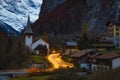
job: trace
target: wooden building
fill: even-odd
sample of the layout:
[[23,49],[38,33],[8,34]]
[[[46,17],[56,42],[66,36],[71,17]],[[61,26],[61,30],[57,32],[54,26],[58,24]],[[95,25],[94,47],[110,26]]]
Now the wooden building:
[[94,71],[106,71],[112,69],[114,69],[120,67],[120,53],[110,53],[106,54],[96,54],[89,57],[89,62],[91,65],[91,70]]
[[89,55],[90,56],[97,53],[94,52],[94,50],[80,50],[82,51],[72,54],[71,56],[74,64],[78,64],[77,67],[81,68],[90,69],[89,59]]
[[120,48],[120,23],[116,23],[116,22],[109,21],[106,26],[107,26],[107,36],[105,37],[109,37],[112,41],[114,44],[116,48]]

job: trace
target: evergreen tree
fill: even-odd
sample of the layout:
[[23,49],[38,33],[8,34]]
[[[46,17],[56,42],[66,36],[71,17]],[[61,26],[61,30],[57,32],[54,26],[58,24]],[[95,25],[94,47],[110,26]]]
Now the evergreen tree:
[[96,37],[88,36],[89,32],[88,25],[87,21],[84,21],[81,28],[80,38],[77,40],[78,44],[78,48],[81,49],[83,49],[92,48],[92,44],[99,42],[98,41],[98,39]]
[[0,45],[1,43],[0,49],[1,47],[0,52],[0,56],[1,54],[0,59],[0,69],[2,69],[5,68],[3,69],[10,68],[8,69],[13,68],[20,67],[23,62],[27,59],[28,56],[29,58],[28,52],[30,55],[30,50],[26,49],[24,45],[22,44],[20,39],[17,37],[11,36],[13,37],[9,37],[8,40],[5,41],[5,40],[0,37]]
[[89,44],[88,31],[88,25],[87,21],[84,21],[81,28],[80,39],[78,41],[78,48],[80,49],[84,49],[88,48]]
[[48,36],[46,32],[44,32],[42,36],[42,39],[47,42],[48,42]]
[[84,34],[88,34],[89,29],[88,28],[88,22],[86,21],[84,21],[81,27],[81,31],[80,36],[83,36]]

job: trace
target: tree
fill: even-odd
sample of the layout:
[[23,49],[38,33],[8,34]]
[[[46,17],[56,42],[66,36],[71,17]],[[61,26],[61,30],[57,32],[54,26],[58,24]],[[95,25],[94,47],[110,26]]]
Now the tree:
[[78,48],[80,49],[84,49],[88,48],[89,44],[88,31],[88,25],[87,21],[84,21],[81,28],[80,39],[76,42],[78,42]]
[[21,42],[20,38],[18,37],[12,36],[8,38],[9,39],[5,41],[4,39],[0,39],[0,45],[1,43],[0,49],[1,47],[0,52],[0,56],[1,54],[0,59],[0,69],[13,68],[20,67],[22,64],[27,58],[28,57],[30,56],[27,54],[30,54],[30,50],[26,49],[25,47]]
[[46,32],[44,32],[42,36],[42,39],[47,42],[48,42],[48,36]]
[[87,35],[87,33],[83,33],[85,34],[78,40],[78,48],[81,49],[87,49],[89,45],[89,39]]
[[81,30],[80,36],[83,36],[84,34],[88,34],[88,30],[89,32],[88,27],[88,22],[86,21],[84,21],[82,25]]
[[92,46],[92,44],[99,42],[98,41],[96,37],[92,38],[94,37],[90,37],[88,36],[89,32],[88,25],[87,21],[84,21],[81,28],[80,38],[77,40],[78,44],[78,48],[81,49],[85,49],[93,47]]

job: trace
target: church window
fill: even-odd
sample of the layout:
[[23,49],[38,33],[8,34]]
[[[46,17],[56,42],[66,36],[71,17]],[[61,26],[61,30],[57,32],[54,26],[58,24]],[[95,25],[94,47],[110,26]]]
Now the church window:
[[32,37],[30,36],[32,35],[28,35],[28,38]]

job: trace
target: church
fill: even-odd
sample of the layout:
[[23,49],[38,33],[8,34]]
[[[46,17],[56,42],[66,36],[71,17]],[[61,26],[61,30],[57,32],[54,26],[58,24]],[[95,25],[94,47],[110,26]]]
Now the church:
[[36,41],[32,41],[34,40],[33,33],[32,29],[30,25],[30,17],[28,16],[27,26],[24,31],[24,33],[23,31],[24,35],[25,41],[24,39],[25,43],[25,46],[27,46],[33,51],[37,54],[40,54],[40,46],[46,46],[47,50],[47,52],[48,54],[50,49],[49,48],[49,44],[40,38],[40,39]]

